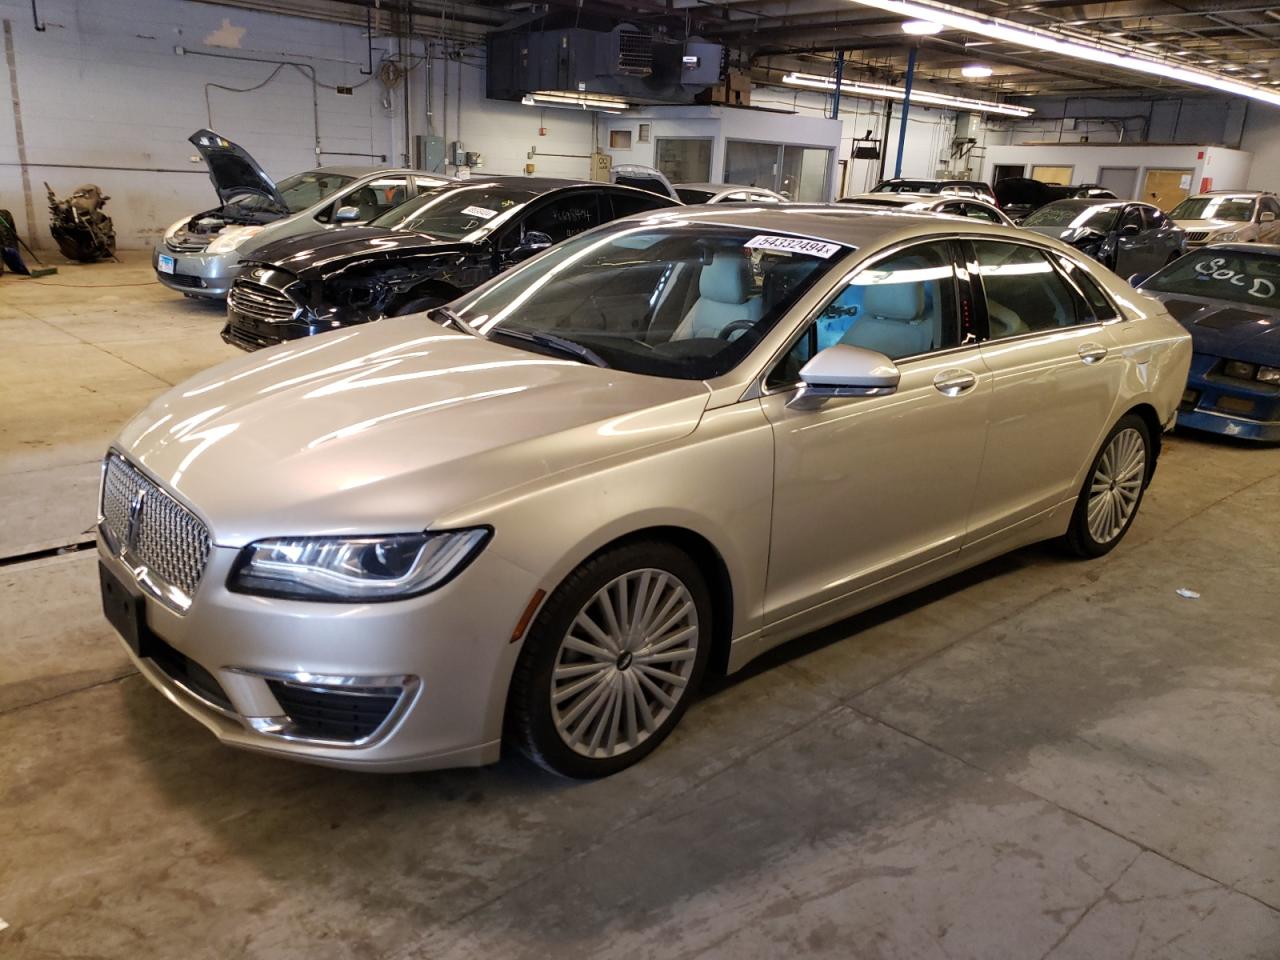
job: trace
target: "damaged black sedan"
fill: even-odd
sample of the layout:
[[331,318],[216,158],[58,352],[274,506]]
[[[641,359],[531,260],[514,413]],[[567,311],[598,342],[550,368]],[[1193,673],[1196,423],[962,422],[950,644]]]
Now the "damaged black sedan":
[[245,263],[228,296],[228,319],[222,335],[228,343],[250,350],[374,320],[423,311],[448,302],[505,269],[570,236],[622,216],[675,205],[674,201],[645,191],[611,184],[526,177],[496,177],[448,184],[422,194],[362,226],[285,239],[254,251],[252,260]]

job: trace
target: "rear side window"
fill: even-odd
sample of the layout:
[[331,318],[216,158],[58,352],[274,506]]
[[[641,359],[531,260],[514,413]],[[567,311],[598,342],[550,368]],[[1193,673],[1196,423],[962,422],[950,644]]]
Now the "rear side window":
[[537,231],[548,235],[555,243],[598,225],[601,221],[598,191],[591,190],[571,193],[556,197],[533,211],[525,220],[525,231]]
[[1042,251],[1031,246],[997,241],[973,240],[973,246],[987,306],[990,338],[994,340],[1072,326],[1093,319],[1092,312]]
[[1102,321],[1114,319],[1119,316],[1119,312],[1086,269],[1066,257],[1060,255],[1056,257],[1058,263],[1084,296],[1096,320]]

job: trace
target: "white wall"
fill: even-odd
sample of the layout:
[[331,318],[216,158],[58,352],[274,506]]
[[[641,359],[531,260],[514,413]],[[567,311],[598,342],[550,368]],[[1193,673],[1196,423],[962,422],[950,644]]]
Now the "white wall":
[[[1028,177],[1034,164],[1073,166],[1071,183],[1097,182],[1099,167],[1138,167],[1138,182],[1140,186],[1146,168],[1186,169],[1191,171],[1191,188],[1193,192],[1199,188],[1207,146],[1064,144],[992,146],[987,152],[984,174],[987,179],[992,179],[994,166],[1000,164],[1025,164]],[[1224,158],[1228,154],[1239,154],[1239,151],[1222,150],[1225,164],[1237,161]],[[1247,163],[1247,154],[1244,159],[1237,162]]]
[[[28,0],[0,0],[0,20],[8,21],[13,40],[16,90],[10,89],[8,65],[0,61],[0,207],[11,208],[25,237],[29,235],[11,101],[19,98],[37,238],[48,247],[44,179],[61,195],[83,182],[95,182],[113,198],[108,204],[121,248],[149,246],[173,220],[217,203],[203,165],[189,162],[195,152],[185,138],[212,119],[213,129],[248,148],[273,177],[281,177],[315,166],[312,84],[302,73],[288,66],[262,88],[244,94],[209,88],[209,82],[244,88],[262,83],[275,69],[275,64],[174,54],[174,48],[267,60],[290,60],[313,67],[321,84],[356,86],[352,97],[321,86],[318,92],[319,132],[323,150],[386,154],[390,164],[400,165],[405,142],[403,98],[410,91],[410,134],[428,132],[426,85],[422,43],[416,44],[417,65],[383,105],[384,87],[359,72],[368,57],[363,27],[271,15],[178,0],[40,0],[40,14],[48,30],[35,32]],[[592,142],[591,114],[538,109],[484,99],[483,51],[475,49],[463,63],[434,60],[434,131],[452,141],[458,134],[458,77],[462,86],[461,134],[467,148],[485,154],[485,171],[520,173],[529,149],[572,156],[537,158],[538,174],[586,177]],[[394,40],[375,39],[374,62],[394,51]],[[323,163],[378,163],[373,159],[328,155]],[[449,78],[449,111],[442,115],[445,72]]]
[[1254,104],[1251,108],[1246,123],[1242,148],[1253,153],[1254,159],[1246,184],[1249,189],[1280,191],[1280,110]]

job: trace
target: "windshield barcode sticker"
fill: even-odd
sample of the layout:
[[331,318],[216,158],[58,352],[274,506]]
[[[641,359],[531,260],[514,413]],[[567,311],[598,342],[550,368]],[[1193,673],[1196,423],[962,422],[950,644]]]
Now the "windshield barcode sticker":
[[768,235],[757,235],[745,244],[745,248],[791,253],[798,253],[828,259],[841,249],[840,244],[795,237]]
[[497,215],[498,211],[478,206],[467,206],[460,211],[466,215],[478,217],[485,220],[490,219]]

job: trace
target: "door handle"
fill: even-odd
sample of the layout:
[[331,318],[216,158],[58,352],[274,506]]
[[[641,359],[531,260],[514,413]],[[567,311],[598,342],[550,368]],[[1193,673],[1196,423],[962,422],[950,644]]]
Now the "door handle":
[[1078,350],[1078,355],[1082,361],[1088,364],[1093,364],[1102,360],[1107,356],[1108,352],[1107,348],[1100,344],[1093,342],[1089,342],[1081,345]]
[[975,374],[967,370],[956,368],[943,370],[934,377],[933,384],[937,390],[945,396],[954,397],[966,392],[976,386],[977,378]]

